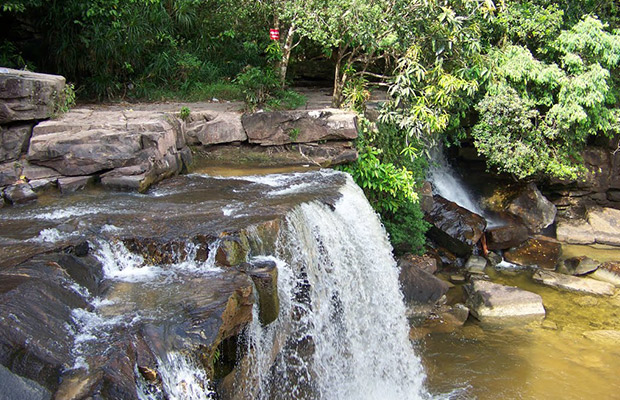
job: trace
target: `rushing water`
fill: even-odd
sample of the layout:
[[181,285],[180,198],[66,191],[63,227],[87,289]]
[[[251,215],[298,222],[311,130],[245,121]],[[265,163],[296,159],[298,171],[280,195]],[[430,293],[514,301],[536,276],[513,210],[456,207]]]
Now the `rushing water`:
[[[281,302],[280,317],[274,324],[263,328],[256,320],[248,330],[249,350],[254,365],[256,390],[250,397],[262,398],[363,399],[416,399],[424,397],[423,387],[424,373],[408,338],[409,330],[398,282],[398,273],[384,229],[360,189],[349,179],[334,210],[323,204],[313,203],[301,205],[288,215],[278,243],[279,290]],[[271,343],[277,343],[282,348],[273,350]]]

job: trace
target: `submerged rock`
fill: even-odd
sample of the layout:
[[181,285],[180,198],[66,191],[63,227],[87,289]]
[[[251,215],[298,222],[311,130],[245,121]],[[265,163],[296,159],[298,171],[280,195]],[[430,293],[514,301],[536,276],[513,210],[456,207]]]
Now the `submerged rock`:
[[483,280],[477,280],[466,287],[468,296],[467,305],[474,316],[481,320],[489,320],[519,317],[543,317],[545,313],[541,296],[515,287],[506,286]]
[[585,256],[579,257],[573,257],[562,261],[558,267],[558,272],[579,276],[580,275],[585,275],[594,271],[598,268],[601,263],[597,261]]
[[487,264],[486,258],[479,256],[472,256],[466,261],[465,267],[470,274],[483,274]]
[[425,305],[434,304],[448,291],[449,287],[448,283],[421,269],[409,263],[400,263],[400,273],[399,278],[405,301],[411,306],[423,304]]
[[4,190],[3,194],[5,199],[11,204],[16,205],[20,204],[24,204],[36,201],[38,197],[31,187],[28,183],[18,183],[18,184],[10,186]]
[[605,282],[611,283],[617,287],[620,287],[620,261],[615,261],[613,262],[606,262],[600,265],[590,276],[595,279]]
[[487,248],[490,250],[502,250],[518,246],[527,240],[529,236],[528,229],[523,225],[515,221],[504,226],[492,228],[486,231],[487,243]]
[[534,281],[549,286],[576,292],[588,293],[589,294],[611,296],[614,292],[614,285],[588,278],[580,278],[557,273],[549,271],[537,270],[533,276]]
[[520,218],[524,223],[533,233],[537,233],[550,225],[554,222],[557,211],[555,205],[542,195],[534,183],[530,183],[526,187],[508,206],[508,212]]
[[433,198],[433,206],[431,211],[426,214],[425,219],[432,224],[427,235],[438,244],[460,257],[466,257],[475,252],[474,249],[482,236],[486,227],[486,221],[479,215],[471,212],[453,202],[447,200],[440,196],[435,195]]
[[538,266],[541,268],[553,270],[556,266],[561,252],[561,244],[555,239],[548,237],[539,235],[529,239],[524,243],[516,248],[504,252],[504,258],[508,262],[524,266]]

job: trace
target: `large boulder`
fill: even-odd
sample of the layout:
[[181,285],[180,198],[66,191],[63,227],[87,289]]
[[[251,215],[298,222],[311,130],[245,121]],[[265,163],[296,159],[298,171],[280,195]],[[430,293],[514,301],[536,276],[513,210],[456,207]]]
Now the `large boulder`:
[[490,250],[502,250],[518,246],[527,240],[529,236],[528,230],[524,225],[517,222],[512,222],[507,225],[491,228],[486,231],[487,247]]
[[407,304],[411,306],[420,305],[430,305],[434,304],[450,289],[448,284],[430,273],[423,270],[408,262],[400,262],[400,273],[399,278],[404,298]]
[[531,266],[535,265],[545,269],[554,269],[559,259],[561,251],[561,243],[552,238],[539,235],[529,239],[519,246],[504,252],[504,257],[506,261],[523,266]]
[[534,183],[530,183],[524,189],[510,204],[507,211],[512,214],[520,218],[523,222],[533,233],[537,233],[550,225],[554,222],[557,211],[555,205],[542,195]]
[[592,229],[595,239],[597,243],[620,246],[620,210],[609,208],[603,208],[595,207],[589,209],[587,213],[587,220]]
[[556,231],[556,236],[559,241],[571,244],[592,244],[596,241],[592,227],[587,221],[579,219],[562,219],[557,222]]
[[486,227],[486,222],[484,218],[436,194],[433,198],[432,209],[426,214],[425,218],[431,225],[427,235],[438,244],[460,257],[466,257],[472,254]]
[[308,110],[261,112],[243,115],[242,122],[250,143],[257,143],[264,146],[292,143],[299,143],[316,142],[324,140],[351,140],[357,138],[357,122],[355,114],[337,109]]
[[222,112],[218,113],[211,111],[200,111],[190,113],[189,117],[184,121],[183,129],[189,144],[198,144],[207,145],[245,141],[247,140],[247,136],[241,122],[241,114],[232,112]]
[[520,317],[544,317],[545,311],[541,296],[515,287],[506,286],[482,280],[476,280],[465,288],[468,295],[467,305],[474,316],[481,320],[490,320]]
[[533,276],[534,281],[538,282],[545,285],[570,291],[599,295],[604,295],[611,296],[614,292],[614,285],[588,278],[581,278],[553,272],[550,271],[538,270]]
[[38,197],[31,187],[28,183],[20,183],[8,187],[4,190],[3,195],[7,202],[14,205],[25,204],[31,202],[36,201]]
[[34,123],[23,124],[0,126],[0,163],[12,160],[15,160],[19,158],[21,154],[27,152],[29,141]]
[[65,88],[65,77],[55,75],[43,74],[5,68],[0,68],[0,125],[16,121],[25,121],[46,119],[53,115],[59,96]]

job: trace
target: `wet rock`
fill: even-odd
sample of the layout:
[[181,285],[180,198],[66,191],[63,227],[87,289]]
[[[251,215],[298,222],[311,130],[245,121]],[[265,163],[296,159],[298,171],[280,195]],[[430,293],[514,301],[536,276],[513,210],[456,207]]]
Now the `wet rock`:
[[585,256],[581,256],[579,257],[573,257],[562,261],[558,267],[558,272],[576,276],[585,275],[596,270],[601,263],[597,261]]
[[53,179],[57,178],[61,176],[58,172],[50,168],[33,165],[25,161],[21,164],[23,164],[23,168],[21,174],[29,181],[44,179]]
[[3,193],[4,197],[8,203],[13,205],[24,204],[36,201],[38,197],[31,187],[28,183],[18,183],[17,185],[10,186],[5,189]]
[[255,261],[251,264],[244,264],[243,269],[251,278],[257,291],[259,299],[259,319],[262,324],[267,325],[276,320],[279,314],[279,301],[277,285],[277,280],[278,272],[275,261],[267,261],[257,262]]
[[49,118],[54,112],[58,96],[63,90],[65,86],[65,78],[58,75],[43,74],[5,68],[0,68],[0,124],[5,124],[14,121],[20,121],[39,120]]
[[538,317],[542,318],[545,314],[542,299],[539,295],[514,287],[506,286],[483,280],[477,280],[466,286],[468,296],[467,305],[474,316],[482,321],[489,320],[522,317]]
[[464,275],[456,274],[452,274],[449,278],[452,283],[456,284],[460,284],[465,283],[466,279]]
[[241,141],[247,141],[247,136],[241,122],[241,114],[232,112],[222,112],[218,113],[210,111],[199,111],[197,112],[192,112],[184,124],[183,128],[189,144],[194,144],[208,145]]
[[317,142],[323,140],[351,140],[357,138],[357,119],[356,114],[336,109],[324,109],[308,111],[304,110],[285,111],[263,112],[242,115],[242,123],[250,143],[257,143],[263,146],[297,143]]
[[564,219],[557,222],[556,232],[556,236],[559,241],[572,244],[590,244],[595,243],[595,239],[594,232],[591,225],[586,221],[578,219],[570,219],[566,220]]
[[86,188],[90,184],[94,182],[95,178],[92,176],[75,176],[71,177],[66,177],[58,179],[57,183],[61,193],[70,193],[82,190]]
[[433,201],[432,187],[431,183],[426,180],[423,184],[419,194],[420,207],[423,212],[427,213],[431,211],[433,207],[434,199]]
[[519,223],[515,222],[504,226],[491,228],[486,231],[487,247],[490,250],[504,250],[509,248],[518,246],[527,240],[529,236],[528,228]]
[[557,324],[555,322],[546,319],[541,323],[541,327],[544,329],[551,330],[557,330],[558,328]]
[[33,123],[27,123],[29,124],[24,124],[4,126],[0,126],[0,163],[12,160],[15,160],[19,158],[21,154],[25,153],[28,149],[29,140],[32,132]]
[[15,183],[20,177],[21,173],[21,165],[15,161],[10,163],[0,164],[0,187],[11,185]]
[[62,265],[48,258],[41,258],[32,260],[17,267],[6,269],[0,273],[0,362],[14,373],[35,381],[52,391],[57,388],[60,375],[67,365],[71,365],[73,340],[70,328],[72,322],[71,311],[75,308],[84,308],[87,304],[77,292],[70,288],[70,280]]
[[448,284],[435,276],[423,270],[412,265],[400,265],[400,270],[399,279],[404,298],[408,305],[416,305],[425,304],[423,305],[435,304],[441,297],[445,295],[449,288]]
[[39,179],[35,180],[32,180],[28,182],[35,193],[40,193],[54,188],[57,187],[57,179]]
[[616,261],[611,262],[606,262],[602,264],[589,276],[593,278],[601,281],[610,283],[616,286],[616,287],[620,287],[620,262]]
[[5,399],[18,400],[50,400],[52,395],[50,391],[36,382],[22,377],[13,373],[7,368],[0,364],[0,392]]
[[539,235],[529,239],[524,243],[518,247],[504,252],[504,258],[508,262],[524,266],[531,266],[535,265],[545,269],[555,269],[557,263],[561,252],[561,244],[556,240],[552,238]]
[[553,223],[557,212],[555,205],[542,195],[534,183],[530,183],[524,189],[510,204],[507,211],[521,219],[528,229],[534,233],[539,232]]
[[438,244],[460,257],[466,257],[470,255],[480,239],[486,227],[486,222],[484,218],[461,207],[456,204],[436,195],[432,197],[434,201],[432,210],[426,214],[425,219],[432,224],[427,234],[430,238]]
[[353,162],[357,160],[358,156],[357,151],[351,142],[329,142],[327,143],[319,143],[299,144],[298,147],[300,154],[304,157],[306,157],[314,163],[326,167],[334,166]]
[[495,267],[503,261],[503,257],[499,254],[497,252],[491,251],[487,254],[487,259],[488,263],[491,267]]
[[571,291],[587,293],[597,295],[604,295],[609,296],[614,294],[614,286],[606,282],[602,282],[588,278],[580,278],[548,271],[538,270],[533,276],[534,280],[544,285]]
[[470,274],[484,274],[484,269],[486,268],[487,262],[486,258],[479,256],[470,256],[465,265],[465,267]]
[[620,342],[620,330],[595,330],[583,332],[583,336],[589,339],[597,342],[617,345],[618,342]]
[[242,235],[238,236],[223,234],[220,239],[221,241],[220,246],[218,247],[215,259],[218,264],[224,266],[236,266],[246,261],[249,248],[249,244],[246,237]]
[[430,274],[434,274],[437,270],[437,260],[429,255],[421,255],[406,254],[402,256],[398,260],[400,268],[418,268]]
[[587,220],[592,228],[596,242],[599,243],[620,246],[620,210],[609,208],[590,208],[587,213]]

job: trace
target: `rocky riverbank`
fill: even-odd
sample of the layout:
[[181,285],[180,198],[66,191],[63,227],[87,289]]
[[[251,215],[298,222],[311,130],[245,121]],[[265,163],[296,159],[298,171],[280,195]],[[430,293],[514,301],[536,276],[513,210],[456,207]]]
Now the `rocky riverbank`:
[[63,77],[4,69],[0,73],[0,101],[4,107],[0,111],[0,205],[28,203],[37,199],[38,193],[56,187],[63,193],[79,190],[92,183],[115,189],[145,192],[152,184],[191,168],[195,154],[207,155],[225,145],[244,146],[249,152],[285,153],[289,156],[279,158],[278,162],[293,165],[309,164],[323,167],[356,160],[357,154],[350,141],[357,137],[356,114],[333,109],[262,112],[247,115],[216,103],[140,105],[79,107],[60,114],[58,104],[65,83]]

